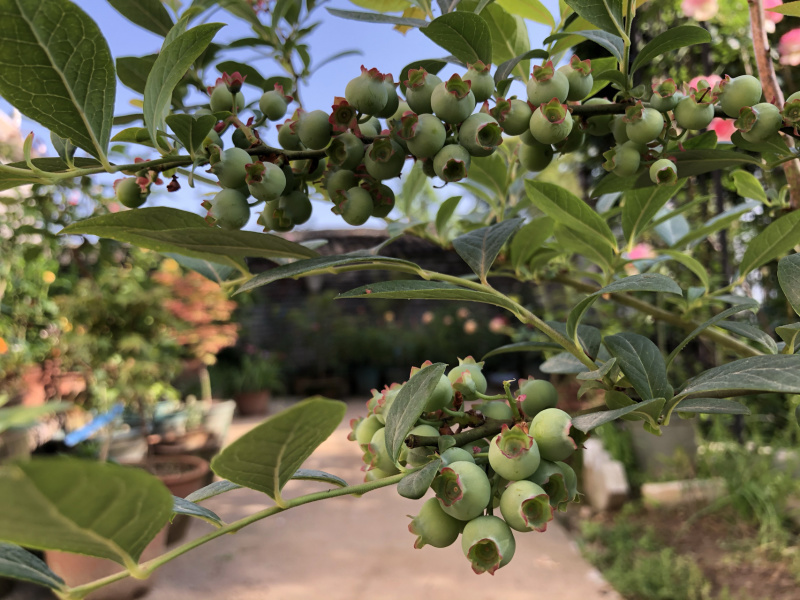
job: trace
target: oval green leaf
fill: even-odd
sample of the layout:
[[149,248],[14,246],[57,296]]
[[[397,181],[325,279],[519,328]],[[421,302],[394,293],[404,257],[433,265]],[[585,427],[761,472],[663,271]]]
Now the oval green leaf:
[[129,20],[135,24],[145,29],[163,37],[167,35],[172,28],[174,24],[169,14],[161,0],[108,0],[112,7]]
[[492,63],[492,37],[488,26],[485,20],[477,14],[466,12],[452,12],[438,17],[421,29],[422,33],[432,41],[466,64],[474,63],[479,60],[487,64]]
[[792,250],[800,241],[800,211],[794,211],[780,217],[769,225],[749,242],[739,268],[739,276],[742,280],[748,273],[774,259]]
[[455,250],[484,283],[491,267],[505,243],[523,225],[523,218],[514,218],[469,232],[454,239],[452,243]]
[[648,42],[635,58],[631,66],[631,72],[635,72],[639,68],[648,64],[655,58],[667,52],[702,43],[708,43],[712,41],[711,34],[704,28],[693,25],[680,25],[662,33]]
[[612,356],[617,358],[617,364],[642,399],[665,398],[670,399],[673,395],[673,389],[667,378],[666,363],[659,349],[650,339],[638,334],[628,332],[625,332],[605,337],[603,341]]
[[179,497],[173,496],[173,505],[172,512],[175,514],[185,515],[200,519],[218,528],[226,525],[214,512],[206,508],[197,505],[191,501]]
[[340,294],[336,299],[359,298],[368,298],[373,299],[382,298],[412,300],[412,299],[470,301],[496,305],[513,311],[514,307],[502,298],[489,293],[467,289],[452,284],[433,281],[403,280],[396,280],[366,285]]
[[0,577],[6,577],[17,580],[24,581],[59,591],[65,590],[66,586],[62,578],[51,571],[45,562],[33,554],[14,544],[0,543]]
[[437,458],[402,479],[397,486],[397,490],[399,495],[409,499],[416,500],[422,498],[427,492],[433,480],[438,472],[442,462],[440,458]]
[[800,316],[800,254],[792,254],[781,259],[778,264],[778,276],[779,284],[787,299],[796,313]]
[[587,433],[599,426],[617,419],[635,411],[641,411],[651,405],[659,402],[663,402],[663,398],[654,398],[643,402],[631,404],[630,406],[612,410],[596,412],[573,417],[572,422],[573,427],[585,433]]

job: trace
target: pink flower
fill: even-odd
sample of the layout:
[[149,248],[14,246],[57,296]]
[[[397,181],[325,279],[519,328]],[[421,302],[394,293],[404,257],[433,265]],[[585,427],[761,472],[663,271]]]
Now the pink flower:
[[640,243],[633,247],[628,254],[628,260],[637,260],[644,259],[655,258],[656,255],[653,250],[652,246],[646,243]]
[[716,133],[718,141],[723,142],[729,142],[733,133],[736,131],[733,120],[719,118],[717,117],[712,120],[707,129],[714,131]]
[[681,4],[681,9],[686,17],[694,18],[698,21],[707,21],[714,17],[718,12],[719,8],[717,0],[684,0]]
[[766,18],[765,27],[769,33],[775,32],[775,24],[779,22],[784,18],[783,14],[767,10],[766,9],[777,7],[783,4],[782,0],[763,0],[764,13]]
[[696,89],[698,89],[698,85],[701,80],[705,80],[709,85],[712,88],[723,79],[720,76],[715,74],[705,76],[697,76],[689,81],[689,87]]
[[791,30],[782,36],[779,41],[778,48],[780,56],[780,64],[795,66],[800,65],[800,28],[796,28]]

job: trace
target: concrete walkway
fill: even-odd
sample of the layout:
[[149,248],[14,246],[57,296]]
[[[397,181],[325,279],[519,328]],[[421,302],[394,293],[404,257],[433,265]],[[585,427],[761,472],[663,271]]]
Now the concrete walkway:
[[[461,597],[466,600],[529,600],[533,598],[557,598],[561,600],[616,600],[620,598],[584,559],[563,528],[553,521],[545,533],[516,534],[517,548],[513,561],[493,576],[474,575],[457,542],[446,549],[413,549],[414,536],[408,532],[409,514],[416,514],[422,502],[401,498],[392,486],[367,494],[361,498],[341,497],[298,507],[245,528],[237,534],[225,536],[192,551],[161,568],[156,574],[157,582],[147,600],[316,600],[399,600]],[[364,403],[352,403],[343,424],[317,451],[303,467],[324,470],[353,483],[363,481],[359,448],[346,439],[350,419],[364,412]],[[227,493],[202,503],[229,522],[273,504],[261,493],[243,489]],[[325,488],[322,483],[291,482],[283,493],[287,498]],[[236,420],[228,441],[249,430],[258,420]],[[192,538],[211,530],[209,525],[194,520],[188,535]]]

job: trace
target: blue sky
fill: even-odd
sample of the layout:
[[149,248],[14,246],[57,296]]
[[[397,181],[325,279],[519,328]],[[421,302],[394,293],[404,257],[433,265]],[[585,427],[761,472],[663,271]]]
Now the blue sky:
[[[308,38],[312,60],[318,62],[341,51],[355,49],[363,51],[363,56],[348,56],[327,65],[313,74],[300,89],[306,110],[321,109],[329,112],[334,96],[342,96],[347,81],[359,74],[361,64],[397,75],[404,66],[415,59],[438,57],[447,54],[418,31],[413,29],[403,36],[389,25],[356,22],[332,16],[323,9],[316,10],[315,17],[322,23]],[[97,22],[106,37],[113,57],[144,55],[157,52],[163,39],[130,23],[103,0],[73,0]],[[182,178],[183,189],[175,195],[160,191],[152,195],[148,205],[169,205],[201,213],[202,193],[211,190],[190,189]],[[212,22],[217,18],[229,24],[218,33],[215,42],[224,42],[250,35],[250,27],[223,11],[206,19]],[[341,219],[331,214],[329,203],[315,202],[314,216],[302,229],[347,227]],[[229,58],[255,66],[263,76],[280,75],[282,71],[267,59],[257,58],[251,50],[242,50]],[[119,83],[117,91],[117,115],[136,111],[129,102],[138,96]],[[22,135],[34,130],[37,143],[49,143],[49,133],[35,123],[23,118]],[[550,31],[545,27],[530,22],[529,33],[532,47],[538,47]],[[327,6],[351,10],[363,10],[344,0],[332,0]],[[249,102],[260,93],[246,85],[244,91]],[[557,11],[558,0],[544,0],[544,4],[553,12]],[[367,226],[383,227],[383,220],[371,219]],[[266,134],[267,141],[274,140],[275,130]],[[0,108],[8,112],[9,105],[1,100]],[[257,228],[254,216],[248,228]],[[456,68],[448,68],[443,73],[455,72]],[[208,84],[214,84],[210,74]]]

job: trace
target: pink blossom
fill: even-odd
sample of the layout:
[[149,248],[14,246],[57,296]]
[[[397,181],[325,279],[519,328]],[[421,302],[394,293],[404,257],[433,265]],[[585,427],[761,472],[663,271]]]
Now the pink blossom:
[[686,17],[694,18],[698,21],[707,21],[714,17],[718,12],[719,8],[717,0],[684,0],[681,4],[681,9]]
[[784,18],[783,14],[767,10],[766,9],[777,7],[783,4],[782,0],[763,0],[763,6],[765,10],[764,14],[765,14],[766,21],[765,25],[767,30],[771,33],[775,31],[775,24],[779,22]]
[[690,80],[689,85],[690,88],[698,89],[698,85],[701,80],[705,80],[709,85],[712,88],[723,79],[720,76],[715,74],[705,75],[697,76]]
[[733,120],[719,118],[717,117],[712,120],[707,129],[714,131],[716,133],[718,141],[723,142],[729,142],[733,133],[736,131]]
[[631,249],[631,250],[628,254],[628,260],[639,260],[644,259],[655,258],[656,255],[651,245],[646,243],[639,243]]
[[795,66],[800,65],[800,28],[796,28],[791,30],[782,36],[779,41],[778,48],[780,56],[780,64]]

